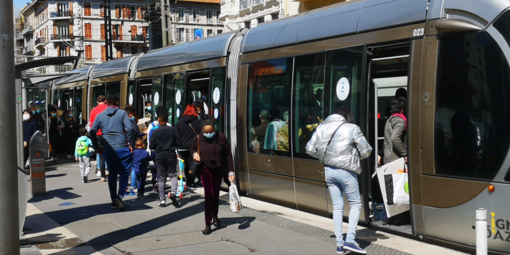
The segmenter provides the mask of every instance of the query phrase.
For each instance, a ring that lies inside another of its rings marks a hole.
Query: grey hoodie
[[[133,134],[133,129],[131,121],[129,119],[127,112],[123,110],[120,110],[116,107],[109,106],[102,113],[98,114],[94,121],[93,125],[90,131],[90,136],[95,150],[98,146],[97,137],[96,133],[101,129],[105,143],[103,146],[104,149],[111,149],[116,150],[123,149],[128,147],[128,141],[131,141]]]

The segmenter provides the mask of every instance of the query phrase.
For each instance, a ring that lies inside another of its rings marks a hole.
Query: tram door
[[[372,226],[389,229],[400,232],[412,234],[411,218],[409,205],[394,205],[390,207],[385,207],[380,185],[384,185],[384,183],[379,183],[375,170],[378,167],[385,164],[384,160],[385,156],[384,144],[385,134],[385,127],[388,120],[393,114],[391,105],[393,99],[406,100],[407,96],[409,75],[409,44],[404,45],[394,46],[384,48],[379,48],[369,49],[369,57],[370,55],[369,68],[370,103],[369,112],[369,140],[373,148],[372,164],[369,179],[371,192],[369,193],[370,197],[370,205],[369,209],[372,214]],[[407,146],[404,132],[401,140],[406,148]],[[404,115],[407,115],[407,109],[404,109]],[[387,215],[395,215],[388,218]]]
[[[147,118],[147,122],[148,121],[152,120],[152,112],[156,109],[152,109],[153,93],[152,79],[143,79],[137,80],[135,84],[132,83],[128,84],[128,98],[127,102],[131,105],[136,109],[136,114],[139,119]]]

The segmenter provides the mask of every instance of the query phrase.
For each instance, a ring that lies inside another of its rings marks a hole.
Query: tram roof
[[[55,81],[54,84],[55,85],[61,85],[76,82],[83,81],[87,80],[89,71],[92,67],[86,67],[84,68],[78,69],[68,72],[69,76],[67,77],[65,77]]]
[[[228,49],[231,39],[235,36],[236,32],[228,32],[215,36],[191,42],[179,44],[171,47],[168,47],[152,51],[140,57],[137,66],[137,71],[147,70],[171,66],[217,58],[226,57],[228,52]]]
[[[128,56],[130,57],[126,57],[104,62],[95,66],[92,71],[91,76],[90,74],[91,79],[94,79],[107,76],[111,76],[115,75],[124,74],[129,72],[130,65],[135,56]]]

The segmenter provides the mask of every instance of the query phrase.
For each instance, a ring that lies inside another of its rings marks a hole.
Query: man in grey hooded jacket
[[[319,125],[306,147],[307,153],[312,156],[318,158],[321,163],[325,165],[325,174],[326,180],[333,204],[333,216],[337,246],[337,253],[342,254],[346,250],[362,254],[367,254],[355,241],[356,228],[359,219],[361,208],[361,202],[357,175],[361,174],[361,168],[360,159],[368,158],[371,155],[372,149],[358,126],[352,123],[352,119],[351,112],[347,109],[342,107],[338,107],[335,112]],[[350,204],[349,225],[345,243],[343,237],[342,219],[344,206],[343,197],[343,193],[346,194]]]
[[[133,135],[133,128],[127,112],[118,108],[118,98],[112,95],[107,98],[108,107],[96,117],[90,131],[90,136],[95,150],[104,156],[109,169],[109,175],[108,182],[110,194],[112,202],[111,207],[124,211],[122,200],[126,190],[130,171],[133,165],[133,155],[132,157],[133,145],[129,144]],[[103,136],[103,148],[99,147],[96,133],[101,129]],[[116,175],[120,174],[118,194],[116,191],[117,180]]]

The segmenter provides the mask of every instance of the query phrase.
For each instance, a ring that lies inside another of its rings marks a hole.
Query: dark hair
[[[29,113],[31,117],[33,115],[32,111],[28,110],[30,109],[26,109],[23,111],[23,115],[25,113]]]
[[[400,98],[398,97],[407,98],[407,92],[405,88],[401,88],[397,89],[397,90],[395,94],[395,98]]]
[[[166,112],[162,111],[161,110],[158,114],[158,119],[164,122],[168,122],[168,114]]]
[[[87,133],[87,129],[85,128],[80,128],[79,131],[79,135],[81,136],[85,136]]]
[[[135,147],[138,148],[145,148],[145,144],[144,140],[140,139],[138,139],[135,143]]]
[[[353,123],[352,114],[350,110],[346,108],[342,105],[338,105],[336,108],[335,113],[340,115],[343,116],[348,123]]]
[[[211,126],[215,128],[215,124],[214,120],[208,119],[204,120],[200,123],[202,124],[202,128],[206,126]]]
[[[193,104],[192,105],[201,109],[202,107],[202,103],[199,101],[195,101],[191,103]]]
[[[150,101],[146,101],[145,104],[146,107],[148,103],[149,105],[149,103],[152,104],[152,102]]]
[[[267,120],[269,117],[269,111],[267,110],[261,110],[260,114],[262,119]]]
[[[96,100],[98,102],[104,102],[108,99],[103,95],[99,95]]]
[[[156,113],[158,117],[160,114],[162,114],[162,112],[168,116],[168,114],[166,108],[164,106],[160,106],[156,108]]]
[[[390,105],[390,112],[391,114],[400,113],[403,111],[401,110],[406,110],[407,106],[407,101],[405,98],[401,97],[397,98],[395,98],[391,100]]]
[[[114,95],[110,95],[109,97],[108,95],[107,102],[108,100],[108,105],[114,105],[119,102],[118,97]]]
[[[134,107],[129,106],[125,108],[125,110],[128,114],[131,113],[135,113],[136,111]]]

